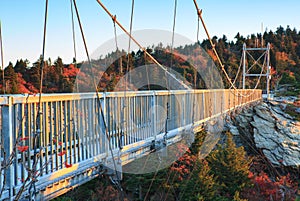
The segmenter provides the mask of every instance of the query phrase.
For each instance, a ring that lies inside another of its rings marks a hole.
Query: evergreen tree
[[[12,63],[10,62],[7,68],[5,68],[4,74],[5,74],[7,93],[15,94],[19,93],[17,79],[18,78],[16,73],[15,72],[14,68]]]
[[[251,161],[246,157],[246,153],[243,147],[237,148],[234,142],[230,133],[226,133],[227,138],[227,142],[224,146],[219,145],[216,150],[215,150],[209,155],[207,159],[211,168],[212,174],[216,176],[216,181],[219,185],[219,194],[223,197],[232,199],[236,193],[240,191],[250,183],[248,176],[249,172],[249,165]]]
[[[284,72],[279,82],[279,84],[289,84],[294,85],[296,84],[296,80],[294,76],[289,75],[288,73]]]
[[[211,174],[211,170],[209,166],[207,161],[203,160],[201,162],[199,159],[195,165],[195,170],[191,173],[190,178],[189,180],[186,180],[182,186],[181,190],[181,194],[180,196],[182,201],[214,201],[216,198],[217,192],[217,188],[216,184],[215,179]]]

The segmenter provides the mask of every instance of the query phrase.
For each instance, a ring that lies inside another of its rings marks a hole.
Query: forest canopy
[[[237,33],[234,41],[229,41],[225,35],[220,38],[214,36],[212,39],[218,53],[230,78],[234,79],[240,64],[243,43],[246,43],[247,47],[261,47],[262,42],[264,46],[269,42],[271,46],[270,56],[271,70],[272,77],[271,86],[272,90],[279,84],[289,84],[294,86],[299,89],[300,87],[300,32],[293,28],[279,26],[274,33],[272,30],[264,32],[262,38],[260,34],[252,34],[245,37]],[[26,59],[20,59],[14,64],[10,62],[5,68],[4,73],[4,81],[0,77],[0,92],[3,93],[3,88],[8,93],[14,94],[23,93],[38,93],[40,82],[41,66],[42,62],[40,58],[29,66],[30,62]],[[74,61],[72,64],[64,64],[62,58],[58,57],[53,63],[50,59],[44,61],[43,70],[43,93],[62,93],[74,91],[74,84],[77,75],[83,63]],[[157,47],[147,48],[147,51],[162,64],[168,66],[172,60],[172,68],[184,77],[188,83],[196,88],[205,88],[205,85],[199,76],[195,76],[195,71],[191,65],[175,54],[196,54],[199,50],[199,43],[188,45],[175,48],[172,56],[170,51],[160,49]],[[142,65],[151,63],[150,59],[146,57],[143,51],[140,50],[136,52],[132,52],[128,55],[120,50],[109,54],[115,54],[122,53],[121,59],[113,62],[105,72],[101,72],[101,79],[98,84],[98,91],[113,91],[115,86],[123,75],[128,71]],[[216,58],[212,50],[209,40],[203,40],[200,44],[203,49],[207,52],[216,63]],[[225,88],[229,87],[229,84],[223,79]],[[263,80],[259,88],[264,88]],[[147,75],[140,75],[142,80]],[[247,87],[252,88],[251,81]],[[131,67],[126,70],[126,66]]]

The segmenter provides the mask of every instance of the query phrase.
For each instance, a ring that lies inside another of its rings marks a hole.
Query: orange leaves
[[[17,148],[20,152],[24,152],[28,150],[29,146],[17,146]]]

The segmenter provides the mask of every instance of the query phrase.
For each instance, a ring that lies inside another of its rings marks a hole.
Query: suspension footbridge
[[[198,29],[201,20],[223,76],[230,87],[229,89],[217,89],[213,87],[201,90],[196,88],[192,89],[176,75],[154,58],[132,35],[132,25],[134,1],[132,3],[130,30],[126,30],[113,14],[112,15],[100,0],[96,0],[113,21],[117,52],[118,50],[116,30],[117,25],[129,37],[128,54],[131,50],[130,42],[134,42],[138,47],[167,78],[166,90],[130,91],[125,87],[125,91],[115,92],[99,92],[93,73],[89,78],[94,92],[83,92],[63,94],[43,94],[43,74],[47,17],[48,1],[46,1],[43,48],[40,72],[40,87],[38,96],[25,94],[19,95],[4,95],[0,97],[1,151],[0,155],[2,160],[1,167],[0,185],[1,193],[0,200],[49,200],[66,192],[103,174],[109,174],[114,181],[119,182],[122,178],[122,172],[139,173],[137,169],[131,169],[130,164],[145,156],[158,155],[160,166],[165,156],[170,159],[171,154],[167,149],[183,141],[187,146],[192,142],[194,133],[208,125],[219,127],[216,132],[221,132],[224,117],[231,111],[262,99],[262,90],[258,88],[258,84],[252,89],[245,89],[245,77],[252,75],[250,70],[253,66],[247,69],[246,54],[251,55],[246,51],[253,51],[244,46],[243,57],[243,89],[238,89],[227,73],[222,62],[208,33],[196,1],[194,1],[198,17]],[[257,81],[263,76],[267,76],[267,85],[269,89],[269,54],[270,46],[268,45],[263,55],[254,61],[254,65],[258,64],[258,60],[264,57],[265,61],[261,66],[261,72]],[[87,57],[87,67],[93,72],[93,64],[90,58],[83,30],[75,0],[71,0],[72,18],[74,5]],[[174,19],[172,41],[170,53],[173,53],[176,12],[177,1],[175,0]],[[211,76],[206,75],[207,81],[212,82],[216,79],[221,82],[222,76],[216,77],[212,72]],[[73,24],[74,55],[76,59],[76,49]],[[178,158],[172,157],[165,165],[166,166]],[[177,90],[170,89],[170,84]],[[148,68],[145,74],[149,77]]]
[[[29,180],[36,179],[35,190],[37,200],[48,200],[64,193],[104,173],[107,167],[113,167],[112,162],[116,160],[117,171],[122,171],[122,166],[153,152],[158,151],[163,141],[168,146],[181,140],[203,126],[207,122],[221,116],[236,108],[241,107],[255,101],[261,100],[261,90],[256,90],[249,96],[236,96],[232,90],[178,90],[176,91],[150,91],[128,92],[125,97],[122,92],[100,93],[98,97],[95,93],[67,94],[59,94],[43,95],[41,103],[39,103],[39,98],[32,95],[9,95],[0,98],[0,103],[2,134],[1,142],[4,149],[0,156],[7,161],[7,166],[1,178],[1,185],[5,184],[1,200],[9,199],[13,200],[21,187],[30,184]],[[98,121],[97,102],[97,97],[100,99],[107,128],[103,130],[103,122]],[[125,119],[120,117],[121,103],[123,99],[127,99],[127,105],[125,111]],[[160,112],[163,107],[170,115],[166,123],[162,117]],[[42,117],[40,122],[36,122],[38,103],[42,109]],[[239,94],[248,94],[250,90],[239,90]],[[27,190],[23,192],[22,197],[30,196]],[[39,154],[37,163],[35,157],[35,152]],[[121,128],[123,120],[127,123]],[[32,178],[32,169],[36,175]],[[167,109],[167,102],[169,102],[169,109]],[[194,100],[197,104],[193,105]]]

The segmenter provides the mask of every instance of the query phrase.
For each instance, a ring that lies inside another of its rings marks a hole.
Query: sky
[[[210,34],[212,36],[222,37],[223,33],[230,40],[234,40],[234,36],[239,32],[245,36],[255,33],[261,32],[261,24],[263,23],[264,30],[275,30],[280,25],[286,28],[287,25],[300,31],[300,0],[294,0],[205,0],[197,0],[199,6],[203,11],[203,16]],[[42,52],[43,29],[45,6],[45,0],[0,0],[0,19],[2,26],[3,47],[4,51],[4,66],[7,66],[9,62],[15,63],[18,59],[27,59],[33,63],[38,59]],[[71,17],[70,0],[49,0],[46,42],[45,51],[45,58],[50,58],[54,62],[59,55],[65,63],[70,63],[74,55],[72,36],[72,24]],[[84,31],[89,52],[91,53],[104,43],[113,38],[114,34],[113,24],[110,18],[99,5],[96,0],[77,0],[77,4]],[[135,0],[135,5],[133,25],[133,31],[147,29],[158,29],[172,31],[173,22],[174,0]],[[194,5],[193,0],[177,0],[177,13],[175,31],[179,34],[184,36],[196,42],[197,22],[197,14]],[[111,13],[117,16],[117,18],[124,26],[128,30],[130,20],[131,4],[131,0],[101,0]],[[75,20],[75,27],[77,59],[79,61],[87,60],[86,58],[77,20]],[[202,40],[207,38],[201,25],[199,39]],[[121,30],[117,28],[117,34],[124,34]]]

